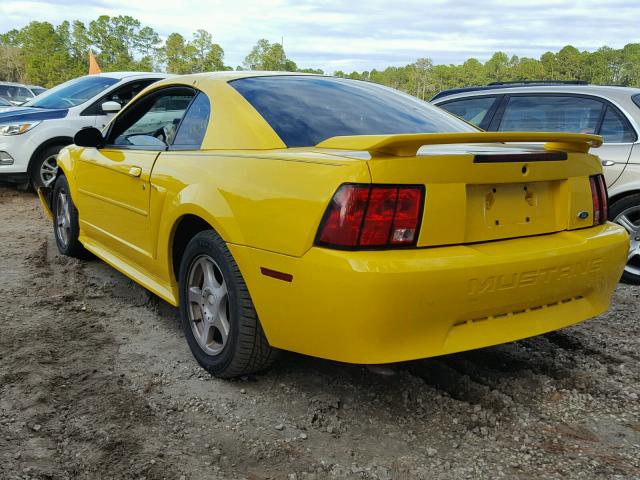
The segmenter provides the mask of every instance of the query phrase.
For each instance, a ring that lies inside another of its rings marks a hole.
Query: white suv
[[[75,133],[83,127],[103,128],[120,109],[138,93],[153,82],[167,77],[169,75],[157,73],[114,72],[81,77],[62,84],[44,93],[19,107],[10,108],[0,112],[0,180],[24,185],[45,186],[55,178],[57,170],[56,158],[58,153],[63,147],[72,143]]]

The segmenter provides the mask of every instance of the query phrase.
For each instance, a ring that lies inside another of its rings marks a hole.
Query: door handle
[[[132,166],[127,172],[129,176],[136,177],[140,177],[142,170],[141,168],[136,166]]]
[[[601,162],[602,166],[611,166],[615,164],[615,162],[614,161],[606,160],[602,160]]]

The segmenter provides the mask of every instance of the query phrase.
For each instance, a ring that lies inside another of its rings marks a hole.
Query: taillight
[[[599,225],[605,223],[608,217],[608,195],[604,175],[600,174],[589,177],[590,182],[593,207],[593,225]]]
[[[327,209],[316,238],[316,244],[330,247],[354,249],[359,248],[376,248],[415,245],[418,237],[424,199],[424,186],[343,184],[337,191]]]

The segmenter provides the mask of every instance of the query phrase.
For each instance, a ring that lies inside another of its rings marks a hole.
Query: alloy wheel
[[[623,210],[613,221],[626,229],[630,236],[630,247],[625,268],[625,272],[632,275],[640,276],[640,206],[636,205]]]
[[[60,242],[66,247],[68,244],[71,234],[71,208],[69,196],[64,190],[60,190],[56,199],[56,207],[55,211],[56,215],[56,233]]]
[[[41,165],[39,175],[40,173],[40,179],[43,186],[48,186],[55,180],[57,173],[58,169],[57,162],[57,154],[51,155],[45,159]]]
[[[209,255],[202,255],[194,259],[189,269],[187,286],[188,314],[193,334],[202,350],[209,355],[217,355],[221,353],[227,343],[230,331],[228,289],[222,271],[216,262]]]

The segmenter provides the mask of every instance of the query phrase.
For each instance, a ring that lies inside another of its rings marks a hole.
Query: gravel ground
[[[327,478],[414,479],[640,478],[640,405],[639,288],[620,285],[609,313],[576,327],[532,339],[471,352],[394,365],[390,376],[376,374],[363,367],[286,354],[270,372],[229,382],[212,378],[195,364],[179,328],[177,311],[98,260],[82,262],[58,256],[50,225],[33,195],[0,187],[0,479],[186,479],[245,478],[323,479]]]

